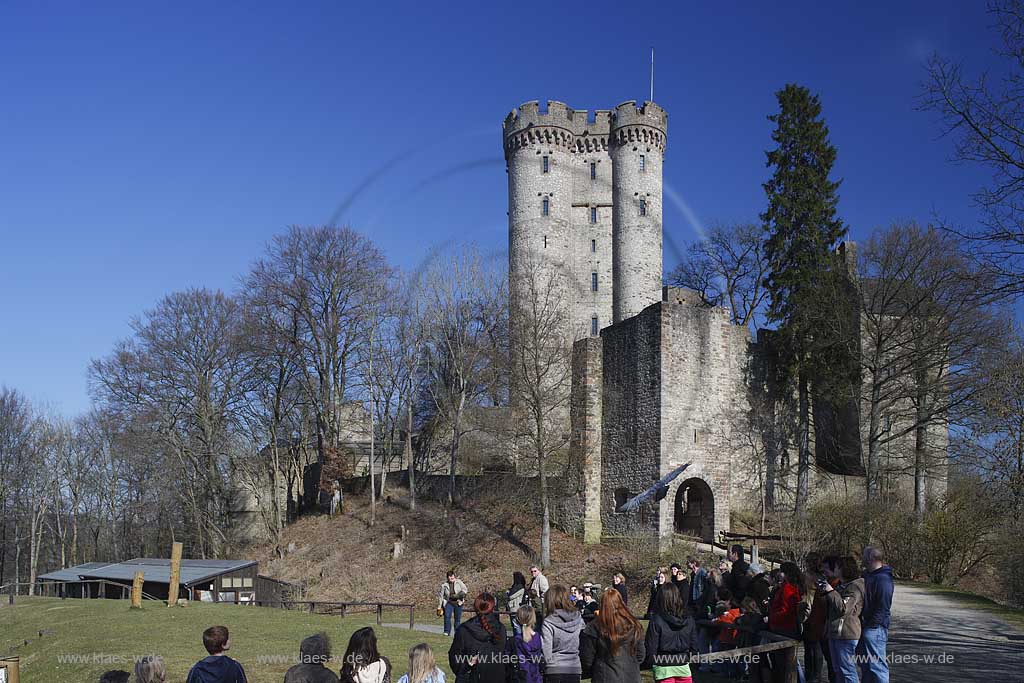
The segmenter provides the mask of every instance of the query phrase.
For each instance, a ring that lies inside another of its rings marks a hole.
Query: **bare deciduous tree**
[[[756,328],[763,319],[764,309],[768,294],[764,284],[767,268],[763,247],[763,228],[753,223],[712,227],[705,239],[689,244],[686,259],[677,265],[667,279],[670,285],[691,289],[699,293],[706,306],[728,306],[735,324]]]
[[[323,463],[328,452],[338,448],[339,410],[353,381],[357,352],[368,344],[373,317],[387,291],[392,271],[372,242],[352,229],[328,227],[306,228],[292,227],[287,232],[272,239],[263,258],[256,263],[245,280],[246,289],[255,292],[264,305],[276,311],[271,321],[282,325],[281,336],[291,339],[299,358],[300,378],[315,417],[318,460]]]
[[[570,300],[557,269],[543,262],[540,256],[534,254],[520,260],[516,265],[514,304],[511,311],[510,328],[512,332],[510,354],[510,401],[513,411],[515,447],[527,453],[534,461],[538,474],[541,522],[540,564],[546,568],[550,563],[551,504],[548,477],[552,461],[565,452],[569,442],[568,420],[571,385],[571,356],[573,337],[566,337],[566,302]]]
[[[494,387],[496,370],[493,354],[496,340],[505,328],[505,278],[474,249],[466,247],[447,258],[436,259],[424,274],[424,302],[425,326],[423,370],[425,377],[425,386],[438,416],[443,419],[448,433],[449,504],[454,502],[458,452],[462,437],[472,428],[465,420],[467,408],[490,395]]]
[[[240,353],[241,311],[237,301],[218,292],[192,290],[166,296],[155,308],[132,322],[133,337],[120,343],[113,356],[92,362],[89,375],[95,398],[133,415],[178,463],[182,497],[193,521],[192,551],[201,557],[217,556],[224,541],[226,468],[233,449],[232,439],[237,413],[243,402],[246,366]]]
[[[1024,294],[1024,144],[1024,3],[1020,0],[995,0],[988,5],[1002,42],[995,50],[1004,60],[1005,69],[995,79],[984,73],[975,78],[966,76],[961,65],[936,55],[928,63],[928,76],[921,98],[921,108],[938,113],[944,134],[954,139],[954,160],[978,164],[992,172],[991,182],[973,195],[975,200],[984,213],[985,219],[978,229],[957,230],[974,243],[974,255],[982,258],[999,276],[996,292],[1014,295]]]

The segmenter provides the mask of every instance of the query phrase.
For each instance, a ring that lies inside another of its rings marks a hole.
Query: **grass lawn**
[[[183,683],[192,664],[206,655],[201,642],[201,631],[212,625],[227,625],[231,634],[231,655],[244,665],[250,683],[279,683],[297,655],[300,639],[322,630],[332,638],[332,653],[338,662],[330,667],[337,672],[351,633],[359,627],[375,625],[374,614],[350,615],[345,618],[269,608],[193,603],[186,607],[168,608],[154,601],[145,601],[143,610],[130,610],[126,600],[62,600],[55,598],[19,598],[16,606],[0,605],[0,655],[19,655],[23,683],[93,682],[107,669],[133,670],[133,658],[158,653],[168,664],[168,682]],[[408,649],[421,641],[432,645],[439,665],[448,675],[447,652],[450,640],[440,635],[393,628],[377,629],[380,652],[392,661],[395,681],[406,670]],[[384,612],[384,622],[408,622],[408,612]]]
[[[957,590],[953,588],[925,582],[897,582],[899,583],[934,592],[963,606],[987,612],[1024,631],[1024,610],[1005,606],[982,596]]]

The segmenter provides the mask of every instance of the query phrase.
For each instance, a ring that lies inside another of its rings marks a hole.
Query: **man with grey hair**
[[[299,663],[289,668],[284,677],[284,683],[340,683],[337,675],[327,667],[331,659],[331,647],[329,637],[322,632],[305,638],[300,645],[300,652]]]
[[[886,653],[887,639],[894,586],[892,569],[884,563],[884,556],[878,547],[868,546],[863,549],[863,560],[865,589],[864,605],[861,615],[862,628],[861,635],[857,648],[857,653],[860,663],[862,683],[889,683],[889,674]]]

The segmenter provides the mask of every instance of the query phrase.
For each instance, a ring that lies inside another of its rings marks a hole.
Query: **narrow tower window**
[[[647,204],[645,199],[641,199],[639,206],[639,216],[647,216]]]
[[[549,161],[549,157],[546,155],[542,157],[542,173],[549,173],[549,168],[550,166]]]
[[[645,171],[646,167],[646,164],[645,155],[641,154],[639,157],[639,167],[641,172]]]
[[[597,223],[598,211],[596,207],[591,207],[590,212],[590,223]]]
[[[591,285],[591,292],[598,292],[598,272],[592,272]]]
[[[599,332],[599,321],[596,315],[591,318],[591,336],[597,336]]]
[[[542,216],[549,216],[550,210],[550,199],[545,197],[542,202]]]
[[[592,239],[591,242],[591,251],[592,253],[596,253],[596,239]]]
[[[546,235],[544,235],[543,238],[543,247],[546,249],[548,245],[548,239]]]
[[[591,162],[590,165],[590,176],[591,180],[596,180],[596,162]]]

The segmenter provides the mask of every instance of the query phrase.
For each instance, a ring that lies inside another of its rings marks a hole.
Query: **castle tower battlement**
[[[548,101],[546,111],[541,111],[539,101],[531,101],[522,104],[507,115],[503,123],[503,139],[506,158],[516,149],[535,144],[548,144],[554,142],[565,145],[573,151],[593,151],[597,149],[606,149],[612,116],[612,112],[607,110],[594,111],[593,118],[588,110],[576,110],[559,101]]]
[[[610,110],[575,110],[563,102],[550,100],[543,109],[539,101],[527,101],[509,112],[502,124],[502,141],[509,182],[510,291],[516,306],[516,292],[522,288],[516,277],[525,262],[539,262],[556,271],[566,292],[566,335],[572,339],[595,335],[601,328],[636,313],[661,298],[662,159],[666,145],[667,113],[654,102],[627,101]]]

